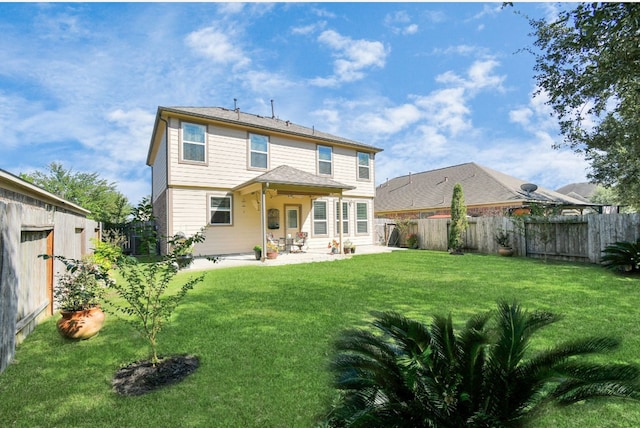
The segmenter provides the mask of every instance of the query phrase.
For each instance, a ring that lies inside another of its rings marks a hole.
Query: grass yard
[[[40,325],[16,351],[16,362],[0,375],[0,426],[5,427],[315,427],[334,395],[326,367],[331,356],[331,341],[342,328],[365,325],[371,310],[393,310],[427,322],[433,314],[452,314],[455,323],[463,324],[471,314],[495,308],[497,299],[517,300],[528,310],[545,309],[565,314],[563,321],[543,330],[534,347],[542,347],[570,339],[594,335],[613,335],[623,338],[622,348],[609,356],[610,360],[640,363],[640,335],[638,329],[640,298],[640,279],[618,276],[598,266],[482,255],[452,256],[444,252],[402,251],[384,254],[360,255],[341,261],[270,267],[243,267],[211,270],[185,300],[159,338],[159,354],[190,353],[200,357],[200,369],[179,384],[139,397],[120,397],[111,391],[110,381],[118,367],[147,357],[148,348],[128,323],[109,314],[100,335],[79,343],[64,341],[55,330],[56,315]],[[617,401],[594,401],[567,408],[546,410],[533,427],[634,427],[640,425],[640,403]]]

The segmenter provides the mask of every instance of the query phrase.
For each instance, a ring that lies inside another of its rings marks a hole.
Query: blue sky
[[[54,160],[77,172],[95,172],[112,183],[135,205],[150,192],[150,169],[145,162],[157,106],[207,106],[234,107],[234,97],[243,112],[271,116],[271,99],[277,117],[385,149],[376,158],[377,184],[394,177],[472,161],[551,189],[585,180],[589,164],[571,150],[555,151],[551,145],[562,141],[543,94],[534,98],[533,55],[522,50],[533,46],[528,21],[515,9],[535,18],[552,18],[557,12],[558,3],[516,3],[514,8],[501,9],[501,3],[463,3],[0,3],[0,167],[15,174],[43,170]]]

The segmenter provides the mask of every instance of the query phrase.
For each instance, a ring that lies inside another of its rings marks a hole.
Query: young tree
[[[534,45],[541,50],[536,55],[535,76],[540,90],[549,96],[548,102],[558,118],[565,145],[584,153],[592,168],[590,178],[607,186],[614,186],[626,204],[640,210],[640,83],[638,68],[640,61],[640,50],[637,45],[640,32],[640,3],[580,3],[572,9],[562,11],[552,23],[542,20],[530,20],[536,39]]]
[[[20,177],[25,180],[37,185],[54,194],[69,201],[73,202],[91,211],[90,218],[98,221],[114,223],[121,223],[125,221],[131,210],[128,200],[124,195],[117,191],[115,183],[109,183],[105,180],[100,178],[97,173],[87,173],[73,172],[64,168],[62,164],[52,162],[48,167],[48,173],[39,171],[29,174],[21,173]]]
[[[466,215],[467,211],[464,198],[463,190],[461,184],[456,183],[453,189],[453,192],[451,204],[451,223],[449,233],[448,246],[450,251],[455,252],[459,252],[463,244],[462,234],[468,225]]]

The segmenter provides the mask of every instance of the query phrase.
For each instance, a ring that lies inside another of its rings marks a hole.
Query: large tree
[[[20,177],[60,197],[77,204],[91,211],[90,217],[94,220],[115,223],[124,222],[131,211],[131,207],[126,197],[116,190],[116,185],[100,178],[97,173],[83,173],[65,169],[62,164],[53,162],[47,167],[48,172],[37,171],[31,174],[21,173]]]
[[[628,204],[640,210],[640,3],[580,3],[575,8],[562,11],[552,23],[544,20],[530,20],[536,39],[535,44],[540,50],[536,55],[536,79],[540,90],[549,96],[548,102],[558,119],[564,141],[557,146],[567,146],[584,153],[592,168],[588,178],[605,185],[615,187],[617,195]]]

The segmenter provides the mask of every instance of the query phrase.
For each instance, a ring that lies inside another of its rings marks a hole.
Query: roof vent
[[[539,187],[535,184],[531,183],[525,183],[520,186],[521,189],[526,192],[528,197],[529,197],[531,192],[535,192],[538,188]]]

